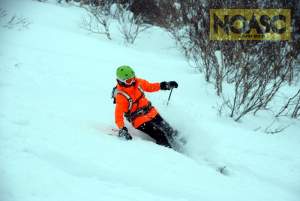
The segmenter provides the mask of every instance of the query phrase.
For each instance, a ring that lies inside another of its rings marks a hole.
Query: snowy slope
[[[147,201],[176,201],[255,200],[298,201],[300,197],[300,150],[299,121],[283,120],[281,124],[292,124],[285,131],[275,135],[266,135],[260,127],[265,127],[272,122],[270,115],[262,113],[255,117],[247,117],[242,123],[236,123],[224,116],[218,116],[216,109],[218,100],[211,85],[205,82],[202,77],[187,65],[184,58],[175,48],[175,44],[164,31],[158,28],[153,28],[142,34],[133,46],[125,46],[113,22],[113,41],[107,41],[103,35],[93,35],[80,28],[81,18],[85,11],[75,6],[26,0],[20,1],[1,0],[0,8],[5,9],[9,16],[15,15],[25,17],[31,24],[26,28],[16,26],[10,29],[3,27],[10,17],[2,17],[0,23],[0,181],[0,201],[55,201],[60,200]],[[168,92],[162,91],[147,95],[163,116],[189,140],[184,154],[159,146],[128,125],[136,140],[127,142],[106,134],[108,129],[114,127],[114,106],[110,97],[111,90],[115,83],[115,71],[117,66],[127,64],[133,66],[137,75],[150,81],[177,80],[180,88],[174,90],[170,105],[166,106]],[[220,174],[215,168],[226,165],[227,175]]]

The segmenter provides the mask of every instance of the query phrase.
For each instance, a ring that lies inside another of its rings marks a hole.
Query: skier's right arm
[[[116,95],[116,99],[115,116],[115,122],[118,128],[121,129],[123,128],[125,124],[124,123],[124,113],[127,112],[128,108],[128,104],[129,104],[126,98],[123,96],[119,94]]]

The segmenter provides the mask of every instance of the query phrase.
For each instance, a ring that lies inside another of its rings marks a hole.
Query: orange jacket
[[[150,83],[147,81],[142,79],[136,78],[136,82],[133,86],[127,87],[123,87],[118,84],[117,86],[117,90],[126,92],[132,99],[134,103],[141,95],[142,94],[138,87],[139,86],[146,92],[154,92],[160,90],[160,83]],[[124,113],[128,112],[129,104],[129,102],[125,96],[118,93],[116,96],[115,118],[115,122],[116,122],[118,128],[123,128],[124,126]],[[153,106],[148,113],[142,116],[138,117],[133,120],[132,125],[136,128],[140,126],[142,124],[151,120],[159,113],[157,111]],[[134,112],[139,108],[141,108],[147,106],[149,102],[147,98],[144,95],[143,97],[139,99],[140,100],[133,104],[130,113]]]

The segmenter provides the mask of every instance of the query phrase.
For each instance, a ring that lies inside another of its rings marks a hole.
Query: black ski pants
[[[176,133],[170,125],[158,114],[150,121],[146,122],[139,127],[137,129],[147,134],[155,140],[157,144],[162,145],[167,147],[172,148],[172,142],[173,138]]]

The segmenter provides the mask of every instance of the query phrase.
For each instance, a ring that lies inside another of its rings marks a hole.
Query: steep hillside
[[[225,116],[218,116],[216,108],[219,100],[210,84],[206,83],[201,75],[189,67],[184,58],[176,48],[174,42],[167,33],[156,27],[149,29],[140,36],[134,45],[124,45],[123,40],[119,33],[116,22],[112,23],[112,41],[107,40],[104,36],[92,34],[81,28],[80,23],[85,11],[75,5],[57,4],[53,2],[43,3],[28,0],[20,1],[1,1],[0,7],[7,12],[7,16],[1,17],[0,36],[0,161],[0,200],[11,201],[101,200],[126,201],[138,200],[147,201],[154,200],[161,201],[236,200],[251,201],[255,200],[298,201],[300,196],[300,149],[299,122],[287,119],[279,124],[290,126],[281,133],[274,135],[268,135],[263,132],[265,127],[271,123],[272,119],[268,113],[261,113],[254,117],[248,116],[243,122],[237,123]],[[157,145],[150,139],[127,124],[134,138],[134,141],[123,141],[109,134],[114,126],[114,106],[110,97],[112,88],[115,84],[115,69],[122,64],[132,65],[137,75],[152,82],[175,80],[179,83],[179,88],[173,91],[170,104],[166,106],[169,92],[161,91],[147,95],[163,116],[167,120],[187,139],[184,154]],[[27,19],[28,24],[17,24],[9,28],[5,26],[12,15]],[[223,175],[217,168],[227,166]]]

